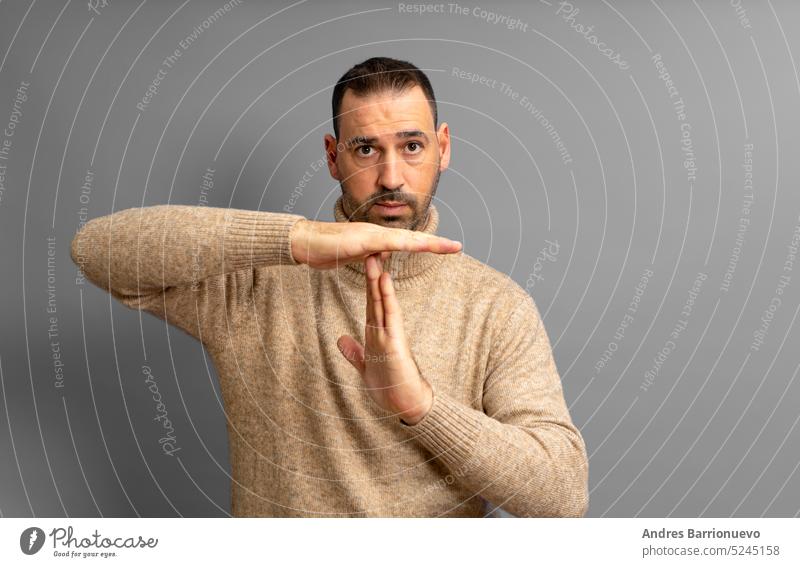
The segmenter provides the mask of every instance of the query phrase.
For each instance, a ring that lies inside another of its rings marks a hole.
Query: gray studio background
[[[209,23],[223,1],[143,2],[27,2],[0,2],[0,135],[0,225],[2,341],[0,345],[0,512],[4,516],[223,516],[229,513],[229,469],[225,423],[215,372],[200,343],[154,317],[125,308],[93,285],[76,283],[77,270],[69,257],[69,243],[82,220],[145,204],[179,203],[293,212],[329,221],[339,188],[320,164],[323,134],[332,132],[330,102],[334,82],[352,64],[378,54],[410,60],[428,73],[454,141],[451,167],[441,178],[437,196],[442,234],[465,241],[465,252],[508,274],[532,294],[545,320],[573,419],[584,435],[590,456],[591,516],[796,516],[800,507],[800,393],[796,323],[800,297],[800,266],[792,254],[799,239],[800,7],[795,1],[656,1],[528,2],[442,4],[442,13],[413,14],[396,2],[235,2]],[[141,371],[143,363],[153,368],[181,449],[172,458],[161,451],[152,398]],[[161,69],[163,79],[147,104],[137,108]],[[202,179],[213,168],[213,189],[203,190]],[[177,50],[181,53],[167,68],[163,60]],[[603,55],[591,35],[612,51]]]

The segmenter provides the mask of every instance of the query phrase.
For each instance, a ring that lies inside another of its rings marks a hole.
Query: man
[[[374,57],[350,69],[337,83],[333,95],[334,136],[324,136],[329,169],[343,190],[334,208],[337,223],[312,221],[295,214],[166,204],[122,211],[87,222],[72,242],[72,256],[89,279],[129,307],[147,310],[203,341],[218,371],[227,417],[233,485],[232,513],[237,516],[485,516],[501,508],[517,516],[583,516],[588,506],[588,464],[584,442],[570,418],[548,338],[534,301],[515,281],[461,252],[461,244],[435,235],[440,217],[432,201],[440,174],[450,163],[449,125],[438,123],[435,98],[427,77],[410,62]]]

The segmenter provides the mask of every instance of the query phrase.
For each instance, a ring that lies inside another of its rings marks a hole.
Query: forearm
[[[579,517],[584,515],[588,506],[588,465],[583,441],[576,429],[569,424],[546,421],[534,427],[522,427],[502,423],[482,412],[466,406],[443,394],[436,391],[431,409],[425,417],[413,426],[401,425],[434,456],[447,466],[457,482],[499,507],[516,516]]]
[[[147,207],[127,209],[88,221],[74,237],[71,246],[71,255],[89,280],[102,287],[114,290],[123,295],[139,295],[200,281],[210,276],[259,265],[296,264],[291,254],[289,232],[295,222],[303,218],[299,215],[235,209],[179,205],[158,205]]]

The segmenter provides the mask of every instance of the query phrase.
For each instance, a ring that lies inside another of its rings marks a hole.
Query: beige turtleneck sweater
[[[409,343],[421,375],[432,384],[434,395],[431,411],[416,425],[408,426],[372,402],[358,373],[337,349],[337,339],[344,333],[363,340],[365,323],[365,279],[362,261],[331,270],[316,270],[293,261],[288,233],[299,214],[176,205],[159,205],[124,210],[89,221],[73,239],[71,254],[88,279],[131,308],[142,308],[202,340],[217,369],[226,412],[232,478],[232,513],[236,516],[486,516],[498,507],[516,516],[583,516],[588,508],[588,462],[583,438],[571,421],[549,341],[534,300],[512,279],[466,254],[395,253],[383,266],[393,276]],[[423,231],[435,234],[440,219],[433,204]],[[347,222],[340,196],[335,205],[336,221]]]

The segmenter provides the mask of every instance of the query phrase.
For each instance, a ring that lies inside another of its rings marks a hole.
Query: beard
[[[344,210],[351,222],[369,222],[392,228],[402,228],[410,230],[417,230],[422,227],[427,220],[430,205],[436,192],[441,172],[437,167],[436,175],[426,196],[421,202],[417,194],[401,190],[382,189],[360,202],[355,200],[346,189],[344,183],[340,181]],[[395,215],[381,212],[373,206],[382,202],[397,202],[404,203],[409,208],[401,208],[402,212]]]

